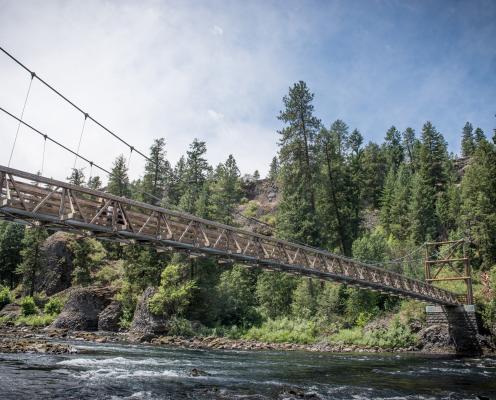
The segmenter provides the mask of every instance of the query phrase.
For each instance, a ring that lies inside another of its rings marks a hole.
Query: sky
[[[277,116],[282,106],[282,98],[296,81],[304,80],[314,95],[315,114],[327,126],[339,118],[363,134],[365,141],[382,142],[386,130],[393,124],[401,131],[410,126],[419,134],[423,123],[430,120],[445,137],[452,152],[459,152],[461,130],[467,120],[480,127],[491,137],[496,124],[496,2],[491,0],[449,1],[434,0],[300,1],[75,1],[34,1],[0,0],[0,45],[92,116],[146,154],[154,138],[165,137],[168,157],[173,165],[196,137],[207,142],[207,158],[214,166],[233,153],[242,173],[251,173],[257,169],[264,175],[278,149],[278,130],[283,127]],[[77,149],[84,117],[34,80],[24,114],[24,120],[72,149]],[[43,175],[63,179],[69,175],[75,159],[48,142],[43,156],[43,138],[21,127],[11,162],[12,167],[32,172],[43,170]],[[4,55],[0,53],[0,106],[19,117],[31,77]],[[108,169],[118,154],[129,156],[129,149],[91,122],[86,122],[79,153]],[[18,124],[0,112],[0,164],[7,166]],[[134,152],[129,162],[131,179],[139,178],[145,161]],[[86,163],[79,161],[75,165],[94,175]]]

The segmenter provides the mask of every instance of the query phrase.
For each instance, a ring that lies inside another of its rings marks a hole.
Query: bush
[[[15,326],[23,325],[35,327],[44,327],[49,325],[55,320],[56,316],[54,315],[31,315],[27,316],[22,316],[18,317],[15,321]]]
[[[26,316],[33,315],[38,313],[38,309],[34,300],[32,296],[25,296],[21,301],[22,316]]]
[[[45,314],[52,315],[58,315],[61,311],[63,307],[63,303],[61,299],[60,298],[52,297],[45,305],[44,310]]]
[[[12,300],[10,292],[8,288],[9,287],[4,287],[0,286],[0,309],[4,307],[6,305],[10,303],[11,303]]]
[[[168,335],[174,336],[193,337],[196,333],[190,321],[186,319],[177,317],[171,317],[168,322]]]
[[[291,320],[287,318],[282,318],[274,320],[269,320],[259,327],[251,327],[243,336],[244,339],[278,343],[295,343],[310,344],[316,341],[318,334],[318,326],[316,322],[304,320]]]
[[[249,201],[244,211],[243,210],[243,215],[247,217],[251,217],[252,218],[257,216],[258,208],[258,204],[256,201],[252,200],[250,201]]]

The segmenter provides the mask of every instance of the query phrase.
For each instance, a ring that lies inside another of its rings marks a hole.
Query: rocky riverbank
[[[211,349],[245,351],[261,351],[265,350],[284,351],[298,351],[344,353],[377,353],[390,352],[401,353],[408,352],[448,354],[454,353],[448,348],[442,348],[435,350],[431,348],[424,351],[419,347],[388,349],[377,347],[365,347],[352,345],[321,343],[307,344],[285,343],[269,343],[250,340],[232,339],[221,337],[195,337],[189,338],[170,336],[159,336],[141,335],[125,332],[120,333],[96,331],[92,332],[84,331],[72,331],[63,329],[18,327],[1,327],[0,332],[0,352],[34,352],[60,354],[65,353],[71,353],[77,351],[74,347],[56,341],[83,341],[95,343],[146,344],[158,346],[178,347],[192,349]]]

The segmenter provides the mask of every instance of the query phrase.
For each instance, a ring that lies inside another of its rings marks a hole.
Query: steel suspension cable
[[[31,73],[31,77],[26,95],[22,109],[21,115],[21,119],[23,118],[25,110],[33,82],[33,79],[35,75],[34,73]],[[14,151],[18,137],[21,125],[19,121],[17,128],[16,133],[10,155],[8,163],[8,167],[10,167]]]
[[[42,159],[40,173],[40,175],[43,175],[45,161],[45,157],[46,147],[47,136],[45,134],[43,144]]]
[[[0,50],[12,60],[22,68],[31,74],[32,78],[35,78],[69,104],[74,108],[100,127],[129,148],[136,152],[143,157],[154,165],[154,161],[147,156],[142,152],[130,144],[125,140],[87,113],[81,108],[52,86],[32,71],[20,61],[2,47],[0,45]]]
[[[83,135],[84,133],[86,123],[87,117],[88,119],[88,114],[85,114],[81,131],[77,148],[76,153],[79,153]],[[75,157],[73,169],[75,170],[78,157],[76,155]],[[21,118],[22,120],[22,117]]]

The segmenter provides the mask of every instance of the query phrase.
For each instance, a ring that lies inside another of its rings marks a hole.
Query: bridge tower
[[[434,329],[438,328],[448,332],[449,338],[457,353],[466,354],[480,354],[481,350],[478,340],[481,324],[474,304],[470,261],[467,251],[467,243],[465,239],[451,241],[429,242],[425,244],[425,259],[424,263],[425,281],[432,284],[462,282],[464,291],[458,295],[460,305],[454,306],[428,305],[426,309],[427,324]],[[441,248],[445,249],[442,253]]]

